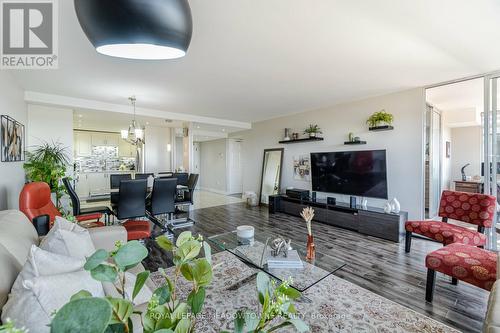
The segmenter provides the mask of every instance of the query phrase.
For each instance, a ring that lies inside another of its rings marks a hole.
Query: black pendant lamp
[[[111,56],[132,59],[172,59],[182,57],[186,54],[192,35],[192,19],[190,7],[187,0],[74,0],[77,17],[84,32],[99,53]]]

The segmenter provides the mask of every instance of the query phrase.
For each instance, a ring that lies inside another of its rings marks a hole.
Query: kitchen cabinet
[[[110,189],[110,185],[109,174],[107,173],[103,173],[99,172],[97,173],[90,173],[86,174],[89,190],[91,196],[96,195],[100,195],[109,193]]]
[[[118,147],[119,145],[119,134],[111,133],[100,133],[94,132],[91,134],[91,138],[92,146],[111,146]]]
[[[120,157],[135,157],[136,147],[133,145],[120,138],[118,152]]]
[[[74,137],[74,144],[75,156],[91,156],[92,152],[92,142],[91,133],[87,132],[75,132]]]

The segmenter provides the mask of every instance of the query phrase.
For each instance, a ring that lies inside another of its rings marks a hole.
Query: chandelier
[[[121,130],[121,138],[130,143],[134,145],[143,144],[144,142],[144,130],[136,120],[136,100],[135,96],[131,96],[129,99],[133,107],[133,114],[134,116],[132,121],[127,129]]]

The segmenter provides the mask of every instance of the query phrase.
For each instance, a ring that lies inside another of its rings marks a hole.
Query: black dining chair
[[[168,224],[175,212],[175,202],[177,187],[177,180],[174,178],[155,178],[151,195],[146,206],[148,218],[164,232],[166,236],[172,237],[173,233],[168,228]]]
[[[151,236],[151,229],[149,221],[141,219],[147,217],[146,210],[147,180],[143,179],[139,180],[120,180],[119,193],[117,205],[113,208],[113,214],[120,220],[127,220],[121,223],[127,231],[127,236],[128,240],[143,239]]]
[[[132,179],[131,174],[125,173],[121,174],[111,174],[110,177],[110,189],[113,190],[119,189],[120,183],[123,180],[130,180]],[[110,195],[110,199],[111,205],[112,207],[116,205],[118,202],[119,193],[111,191]]]
[[[177,183],[178,185],[182,185],[187,186],[188,180],[188,173],[173,173],[173,177],[176,178],[177,178]]]
[[[189,213],[189,206],[194,204],[193,200],[194,196],[194,191],[196,187],[199,176],[198,174],[190,174],[186,183],[187,189],[182,191],[184,192],[182,196],[176,200],[176,214],[187,214],[187,217],[174,220],[171,224],[171,229],[181,228],[193,225],[194,221],[190,218]],[[187,211],[180,208],[188,206]]]
[[[150,177],[154,177],[154,174],[152,173],[136,173],[135,175],[135,179],[146,179],[146,180]]]
[[[105,221],[107,225],[109,218],[112,212],[110,208],[106,206],[100,206],[84,208],[81,208],[80,200],[76,192],[73,187],[69,178],[63,178],[63,183],[70,198],[72,204],[73,216],[87,215],[94,214],[105,214]]]

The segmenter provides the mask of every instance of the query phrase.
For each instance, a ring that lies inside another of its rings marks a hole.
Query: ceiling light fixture
[[[111,56],[132,59],[158,60],[163,59],[173,59],[183,57],[186,53],[190,43],[192,34],[192,19],[190,7],[187,0],[126,0],[119,1],[107,0],[74,0],[77,17],[81,26],[87,37],[99,53]]]
[[[130,143],[134,145],[144,144],[144,130],[136,120],[136,100],[135,96],[131,96],[129,99],[133,107],[133,114],[134,116],[132,121],[128,129],[129,130],[125,129],[120,131],[121,135],[121,138]]]

